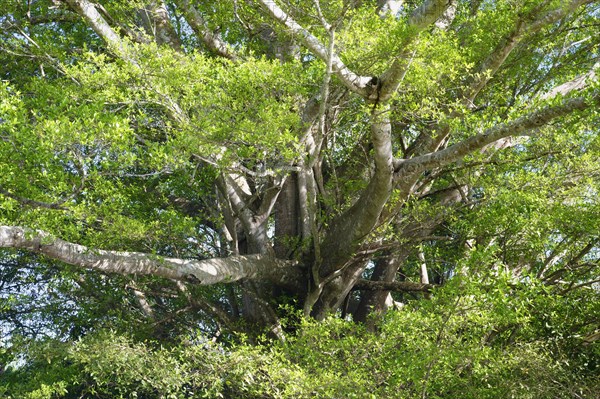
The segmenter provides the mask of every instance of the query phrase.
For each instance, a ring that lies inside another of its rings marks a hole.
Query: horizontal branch
[[[29,23],[32,25],[48,24],[66,22],[76,22],[79,17],[72,13],[65,13],[61,12],[59,13],[49,13],[44,15],[36,16],[28,16]]]
[[[4,189],[0,186],[0,194],[4,196],[12,199],[24,205],[34,207],[58,210],[67,210],[67,208],[63,207],[64,200],[59,203],[50,203],[34,200],[19,196],[8,191]]]
[[[359,279],[354,286],[352,290],[381,291],[412,292],[429,292],[437,285],[402,281],[375,281],[364,279]]]
[[[267,255],[258,255],[236,256],[203,260],[168,258],[146,253],[113,251],[94,249],[59,239],[46,232],[15,226],[0,226],[0,248],[16,248],[43,255],[51,259],[61,261],[65,263],[106,273],[145,275],[161,277],[203,285],[234,282],[243,279],[260,279],[283,285],[292,284],[298,281],[300,273],[294,262],[280,260]]]

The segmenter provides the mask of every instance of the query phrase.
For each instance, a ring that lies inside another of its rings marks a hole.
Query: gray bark
[[[401,249],[380,258],[375,261],[375,267],[369,283],[362,282],[361,284],[357,284],[357,289],[366,289],[363,287],[371,287],[378,286],[382,288],[386,287],[385,284],[398,283],[404,283],[395,281],[397,272],[399,268],[408,257],[410,251]],[[365,323],[368,321],[368,316],[374,312],[379,313],[386,311],[385,302],[390,290],[386,289],[380,289],[378,290],[369,290],[363,293],[357,308],[353,316],[354,320]]]
[[[398,88],[410,65],[410,53],[407,48],[417,37],[418,33],[425,29],[443,16],[450,4],[449,0],[427,0],[411,14],[408,22],[411,28],[412,35],[407,38],[401,45],[400,54],[394,60],[390,68],[382,74],[375,100],[379,102],[384,102],[390,99]]]
[[[259,0],[259,2],[272,18],[279,22],[287,28],[309,49],[322,61],[327,62],[329,56],[327,48],[313,35],[306,29],[300,25],[277,5],[273,0]],[[336,75],[344,83],[347,88],[363,97],[369,97],[372,91],[367,85],[371,81],[371,77],[365,76],[361,76],[350,70],[343,62],[337,54],[332,54],[331,59],[332,68]]]
[[[129,59],[127,53],[127,49],[121,38],[113,29],[92,3],[87,0],[66,0],[67,4],[78,14],[85,19],[90,26],[99,36],[103,38],[112,50],[116,52],[120,56]]]
[[[568,115],[576,111],[584,110],[600,102],[600,96],[598,92],[594,92],[589,100],[581,97],[564,100],[561,104],[542,108],[512,121],[492,127],[479,134],[439,151],[426,154],[407,160],[396,160],[394,163],[397,180],[408,176],[412,176],[416,173],[420,173],[431,167],[441,167],[458,160],[468,154],[506,137],[528,135],[557,118]]]
[[[175,0],[174,2],[182,12],[186,20],[194,31],[197,36],[210,50],[216,54],[234,61],[237,57],[228,44],[222,39],[218,33],[211,31],[206,21],[197,9],[191,4],[189,0]]]
[[[297,175],[294,173],[289,176],[284,185],[274,209],[275,227],[275,237],[274,248],[276,256],[282,259],[287,259],[297,247],[300,243],[293,241],[298,238],[299,232],[299,224],[300,216],[299,211],[297,181]]]
[[[210,285],[220,283],[229,283],[243,279],[268,281],[280,285],[291,285],[296,286],[301,279],[301,272],[295,262],[279,260],[271,256],[261,254],[202,260],[194,260],[162,257],[144,253],[100,250],[69,242],[54,237],[49,233],[16,226],[0,226],[0,248],[22,249],[44,255],[51,259],[77,266],[91,269],[106,273],[149,275],[204,285]]]
[[[373,144],[373,158],[375,166],[373,174],[368,185],[354,205],[333,221],[326,235],[321,249],[322,253],[327,253],[327,258],[323,260],[320,273],[323,278],[334,272],[344,265],[356,250],[362,241],[372,230],[376,224],[383,209],[391,193],[392,185],[392,158],[391,131],[388,109],[387,107],[381,111],[373,110],[371,126],[371,140]]]
[[[175,31],[171,23],[169,13],[165,4],[164,1],[150,1],[146,7],[138,11],[138,13],[142,21],[143,26],[147,33],[154,38],[157,44],[162,45],[166,45],[176,50],[181,51],[182,49],[182,45],[179,37]]]
[[[583,5],[591,2],[591,0],[572,0],[569,3],[558,8],[538,15],[531,15],[525,16],[517,20],[513,29],[496,47],[489,56],[485,59],[476,72],[473,79],[465,93],[465,98],[468,103],[472,103],[476,96],[504,63],[509,55],[525,36],[539,32],[542,28],[556,22],[569,15],[575,10]],[[540,12],[538,10],[533,10],[532,13]],[[526,21],[533,18],[532,22]]]

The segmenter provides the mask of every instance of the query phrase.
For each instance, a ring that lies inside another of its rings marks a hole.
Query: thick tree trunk
[[[274,248],[276,256],[281,259],[288,259],[298,247],[301,243],[299,242],[299,228],[300,218],[298,198],[298,185],[296,173],[292,173],[286,180],[274,209],[275,229],[275,233]]]
[[[374,270],[370,281],[379,282],[391,282],[395,281],[398,270],[408,257],[409,253],[408,248],[404,248],[397,251],[389,252],[376,260]],[[363,291],[360,301],[353,317],[355,321],[366,323],[368,322],[368,317],[372,314],[383,314],[386,310],[386,299],[391,291],[381,290],[379,291]]]
[[[381,110],[373,109],[371,127],[371,139],[374,150],[374,170],[370,182],[354,205],[333,221],[320,247],[323,256],[319,266],[318,276],[313,277],[319,280],[314,283],[321,291],[319,299],[316,303],[312,313],[316,318],[322,318],[339,307],[350,290],[363,271],[365,266],[364,262],[352,261],[353,256],[365,238],[372,230],[378,221],[382,211],[391,193],[392,183],[392,163],[391,128],[389,117],[389,110],[387,106]]]

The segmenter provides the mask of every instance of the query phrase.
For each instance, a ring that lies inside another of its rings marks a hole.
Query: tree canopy
[[[584,397],[599,388],[600,343],[600,82],[600,2],[592,0],[531,0],[305,1],[238,0],[214,2],[191,0],[4,0],[0,6],[0,304],[0,366],[10,368],[0,376],[0,393],[16,397],[117,397],[137,389],[145,397],[405,397]],[[213,367],[198,369],[200,352]]]

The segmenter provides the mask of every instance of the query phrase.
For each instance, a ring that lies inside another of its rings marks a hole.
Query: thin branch
[[[203,300],[193,296],[190,292],[188,288],[184,283],[180,281],[176,281],[176,285],[178,289],[186,298],[190,304],[193,308],[197,308],[212,316],[231,331],[236,331],[234,320],[234,318],[230,315],[222,308],[212,303]]]
[[[576,264],[582,259],[593,249],[594,249],[600,240],[596,238],[589,243],[576,254],[573,258],[569,260],[567,264],[571,267],[572,267]]]
[[[33,200],[13,194],[6,190],[0,187],[0,194],[10,198],[24,205],[35,207],[42,208],[57,210],[67,210],[67,208],[63,207],[62,204],[64,201],[60,203],[50,203],[39,201]]]
[[[76,22],[78,19],[77,15],[70,13],[61,13],[51,14],[36,16],[28,16],[28,20],[31,25],[49,24],[53,23],[68,22]]]
[[[586,287],[593,285],[597,283],[600,283],[600,278],[587,281],[586,281],[573,285],[574,284],[570,284],[568,288],[562,290],[560,294],[563,295],[567,294],[567,293],[579,288]]]
[[[400,54],[395,58],[390,68],[381,75],[381,82],[378,82],[378,92],[375,100],[379,102],[386,101],[395,93],[407,72],[415,55],[409,56],[408,46],[417,38],[418,34],[439,19],[446,11],[453,1],[446,0],[428,0],[412,12],[408,22],[410,31],[410,35],[400,44],[401,50]]]
[[[364,279],[359,279],[354,286],[352,290],[379,291],[411,292],[430,292],[437,285],[425,283],[418,283],[406,281],[375,281]]]

